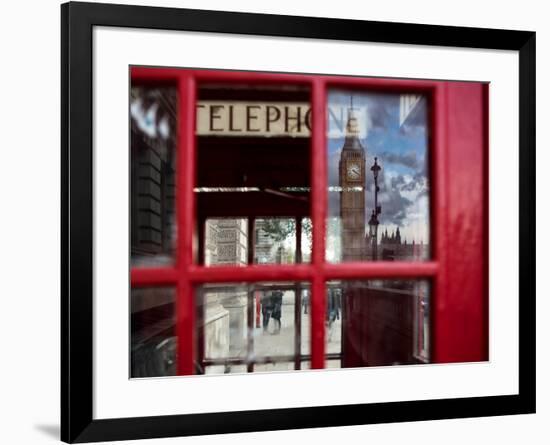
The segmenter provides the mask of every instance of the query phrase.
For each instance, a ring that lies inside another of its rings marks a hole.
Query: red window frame
[[[276,281],[308,281],[311,285],[311,369],[322,369],[325,364],[325,282],[335,279],[409,278],[432,279],[430,326],[431,363],[482,361],[488,359],[488,142],[487,124],[488,85],[476,83],[330,76],[165,68],[131,67],[131,84],[169,84],[178,86],[178,116],[176,204],[177,232],[175,265],[168,267],[130,269],[131,287],[176,286],[176,335],[178,339],[177,375],[193,375],[196,350],[194,287],[202,283]],[[245,267],[224,266],[211,268],[196,264],[196,206],[194,190],[196,174],[196,143],[195,127],[197,86],[210,82],[269,85],[287,83],[308,86],[311,92],[312,123],[310,168],[313,173],[311,187],[312,251],[311,263],[295,265],[249,265]],[[429,99],[431,132],[430,151],[430,192],[432,260],[424,262],[359,262],[330,264],[325,261],[325,238],[327,207],[327,163],[326,130],[327,91],[332,88],[425,94]]]

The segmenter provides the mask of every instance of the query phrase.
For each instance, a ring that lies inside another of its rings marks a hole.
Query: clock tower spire
[[[339,166],[340,202],[340,212],[342,228],[342,249],[343,261],[360,261],[364,259],[365,251],[365,177],[366,151],[359,139],[359,124],[356,111],[353,107],[353,97],[352,97],[347,119],[345,141],[341,151]]]

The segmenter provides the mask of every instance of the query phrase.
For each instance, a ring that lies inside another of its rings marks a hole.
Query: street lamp
[[[374,158],[374,163],[371,168],[372,173],[373,172],[375,187],[375,196],[374,208],[372,212],[371,217],[368,223],[369,225],[369,234],[373,243],[372,248],[372,254],[373,260],[377,260],[377,249],[378,243],[377,238],[378,226],[379,224],[378,215],[381,214],[381,207],[378,203],[378,193],[380,189],[378,185],[378,175],[381,168],[377,162],[377,157]]]
[[[376,261],[377,255],[377,228],[379,223],[374,210],[373,210],[370,218],[368,222],[369,228],[369,239],[371,240],[372,246],[372,259]]]

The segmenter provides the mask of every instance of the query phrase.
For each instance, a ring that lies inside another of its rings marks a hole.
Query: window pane
[[[130,302],[131,318],[130,322],[131,328],[131,377],[135,378],[146,377],[156,377],[176,375],[176,359],[175,314],[174,310],[175,292],[174,288],[133,288],[131,292]]]
[[[149,88],[133,86],[130,91],[130,122],[131,132],[130,145],[131,171],[130,197],[131,205],[131,265],[136,266],[156,266],[172,262],[173,256],[175,233],[174,207],[175,187],[175,140],[177,132],[176,101],[176,88]]]
[[[255,219],[255,255],[254,262],[258,264],[291,264],[295,263],[296,257],[296,223],[294,219],[274,218],[268,218],[264,219]]]
[[[335,283],[327,283],[326,304],[326,313],[325,318],[326,324],[325,347],[326,350],[327,368],[330,361],[332,365],[334,361],[341,358],[342,349],[341,345],[342,333],[342,290],[341,286]]]
[[[297,86],[275,87],[251,85],[201,85],[198,91],[197,112],[197,183],[195,188],[200,229],[205,238],[198,256],[207,266],[218,264],[213,259],[219,243],[227,242],[216,235],[220,221],[230,222],[244,219],[251,232],[240,229],[242,250],[247,252],[245,263],[290,264],[297,262],[297,222],[309,217],[310,171],[310,124],[309,90]],[[309,251],[302,251],[302,258],[309,258]],[[309,244],[302,239],[300,246],[309,248]],[[301,229],[311,231],[310,225]],[[240,256],[233,264],[240,264]],[[232,253],[236,249],[228,248]]]
[[[310,218],[303,218],[301,224],[302,228],[301,233],[301,261],[297,262],[306,263],[311,263],[312,241],[312,222]]]
[[[327,244],[326,259],[331,262],[380,260],[391,261],[408,261],[425,260],[430,258],[428,147],[430,131],[428,123],[427,97],[421,95],[354,92],[333,90],[329,92],[328,115],[328,199]]]
[[[427,363],[430,361],[429,320],[430,284],[425,280],[371,280],[367,281],[335,281],[327,283],[327,311],[326,315],[327,367],[356,367]]]
[[[206,266],[225,265],[232,265],[243,266],[247,265],[248,259],[248,220],[245,218],[240,218],[232,219],[228,218],[220,219],[214,219],[208,218],[205,225],[204,263]]]
[[[309,316],[297,295],[303,295],[308,288],[306,284],[288,283],[260,283],[262,284],[216,285],[205,285],[198,288],[196,294],[197,312],[198,316],[197,325],[198,354],[197,365],[199,373],[209,374],[276,371],[300,369],[302,361],[306,359],[304,355],[309,349],[309,345],[304,347],[310,336],[305,339],[300,334],[309,328]]]
[[[301,262],[306,263],[310,262],[311,252],[311,221],[308,217],[302,219],[301,235],[300,244],[302,250],[298,252],[297,225],[296,220],[287,218],[260,218],[254,220],[254,231],[252,240],[249,240],[248,229],[248,218],[207,218],[204,227],[204,262],[205,266],[228,265],[247,266],[249,242],[254,241],[254,264],[293,264],[300,261],[298,255],[301,255]]]

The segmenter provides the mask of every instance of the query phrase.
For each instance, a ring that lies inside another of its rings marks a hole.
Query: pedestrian
[[[309,298],[309,290],[307,289],[303,289],[302,292],[302,305],[304,308],[304,314],[308,314]]]
[[[282,290],[275,290],[272,294],[273,309],[272,313],[272,317],[277,324],[274,331],[274,334],[279,334],[281,330],[282,305],[283,294]]]
[[[335,289],[335,294],[334,303],[336,311],[336,319],[339,320],[340,318],[340,314],[342,306],[342,291],[340,288],[336,288],[338,289]]]
[[[267,332],[268,330],[269,321],[272,315],[273,309],[273,302],[272,293],[269,291],[264,291],[261,298],[261,304],[262,320],[263,332]]]
[[[329,288],[327,292],[327,326],[330,328],[334,322],[339,316],[339,307],[337,301],[336,289]]]

